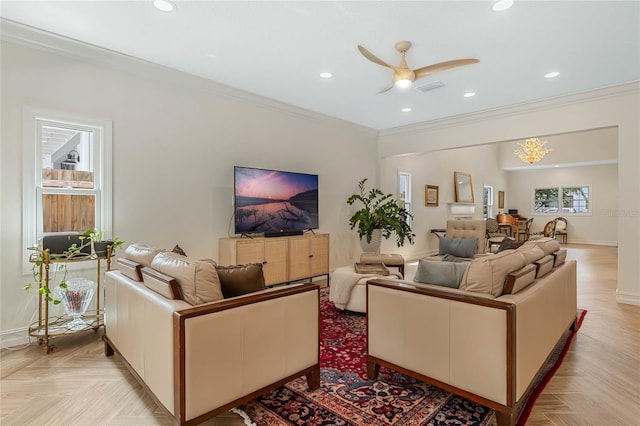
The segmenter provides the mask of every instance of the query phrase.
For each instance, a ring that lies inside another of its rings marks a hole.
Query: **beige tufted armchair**
[[[482,254],[486,252],[485,248],[486,244],[485,240],[486,234],[486,225],[483,219],[476,220],[447,220],[446,237],[453,238],[466,238],[477,237],[477,245],[476,254]]]

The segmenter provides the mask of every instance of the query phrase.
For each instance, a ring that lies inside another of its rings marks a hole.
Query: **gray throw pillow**
[[[463,275],[470,262],[449,262],[422,260],[419,260],[419,264],[414,279],[415,282],[430,284],[454,288],[458,288],[460,284]]]
[[[439,255],[449,254],[458,257],[471,258],[475,255],[477,247],[477,237],[463,238],[453,238],[443,237],[439,239]]]
[[[472,258],[466,258],[454,256],[450,254],[444,254],[442,258],[442,261],[449,262],[468,262],[474,259]]]

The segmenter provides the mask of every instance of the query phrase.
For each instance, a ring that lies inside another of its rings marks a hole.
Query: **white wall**
[[[625,303],[640,304],[640,261],[640,192],[637,187],[640,180],[640,120],[640,82],[629,84],[558,98],[518,107],[508,108],[428,123],[421,125],[382,132],[379,138],[379,152],[381,157],[429,151],[451,147],[473,146],[502,141],[524,139],[533,135],[552,135],[608,127],[616,127],[618,132],[617,147],[619,160],[618,169],[618,208],[612,213],[618,220],[618,279],[617,300]]]
[[[559,165],[563,166],[614,163],[618,163],[618,131],[617,127],[604,128],[587,130],[540,137],[543,141],[547,141],[545,147],[552,150],[542,160],[534,165],[522,162],[513,152],[520,147],[517,143],[523,143],[522,139],[516,141],[500,143],[500,159],[499,164],[502,169],[527,171],[528,170]],[[534,137],[538,135],[530,135]]]
[[[455,202],[454,177],[454,170],[471,174],[474,191],[475,209],[474,219],[482,219],[482,198],[484,185],[494,186],[494,210],[497,215],[498,191],[506,191],[505,173],[498,167],[498,144],[465,148],[445,150],[412,155],[387,157],[380,160],[380,172],[383,191],[397,194],[397,176],[399,171],[411,172],[412,176],[413,231],[416,235],[415,244],[397,248],[393,238],[383,242],[382,251],[400,253],[411,260],[434,253],[438,250],[438,241],[436,236],[430,233],[431,229],[445,228],[447,219],[451,218],[450,203]],[[425,188],[426,184],[439,186],[439,207],[425,207]]]
[[[612,213],[617,209],[618,201],[618,168],[616,164],[606,165],[578,167],[566,167],[513,172],[507,172],[507,187],[508,201],[505,207],[510,208],[517,208],[520,214],[526,217],[533,217],[532,232],[541,232],[547,221],[563,215],[568,221],[568,242],[607,245],[617,245],[618,223],[617,217]],[[589,215],[575,215],[559,213],[549,214],[537,214],[533,212],[533,187],[585,186],[591,185],[590,203],[592,211]]]
[[[22,337],[36,307],[35,294],[27,294],[22,288],[31,278],[21,274],[21,259],[25,251],[22,242],[22,115],[24,106],[113,121],[113,234],[128,243],[141,242],[170,249],[177,243],[192,257],[217,259],[218,238],[227,236],[232,212],[233,165],[242,165],[319,174],[320,231],[331,234],[331,268],[349,264],[356,255],[357,235],[347,227],[351,209],[345,201],[365,176],[377,182],[377,134],[371,130],[246,95],[185,74],[146,64],[123,65],[119,68],[101,64],[92,59],[76,59],[71,52],[60,54],[3,40],[1,69],[2,87],[1,173],[2,205],[0,211],[1,240],[0,331],[6,337],[13,330]],[[103,62],[113,62],[106,52],[94,52]]]

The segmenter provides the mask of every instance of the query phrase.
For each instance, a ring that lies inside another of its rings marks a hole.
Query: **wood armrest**
[[[274,299],[293,295],[310,291],[317,291],[319,299],[319,284],[302,284],[273,288],[275,289],[268,289],[232,298],[203,304],[184,309],[174,312],[174,317],[178,319],[183,319],[205,315],[212,313],[226,310]]]
[[[449,292],[444,290],[440,290],[415,286],[409,283],[389,281],[381,279],[374,279],[367,281],[367,285],[373,285],[397,290],[421,294],[427,296],[467,303],[501,309],[515,309],[515,304],[507,302],[475,296],[471,294],[458,294]]]

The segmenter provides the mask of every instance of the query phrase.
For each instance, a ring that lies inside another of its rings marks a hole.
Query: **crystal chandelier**
[[[525,163],[533,164],[543,159],[544,156],[552,150],[543,146],[548,142],[544,141],[541,141],[537,138],[532,138],[526,140],[524,144],[519,143],[521,149],[514,151],[517,156]]]

